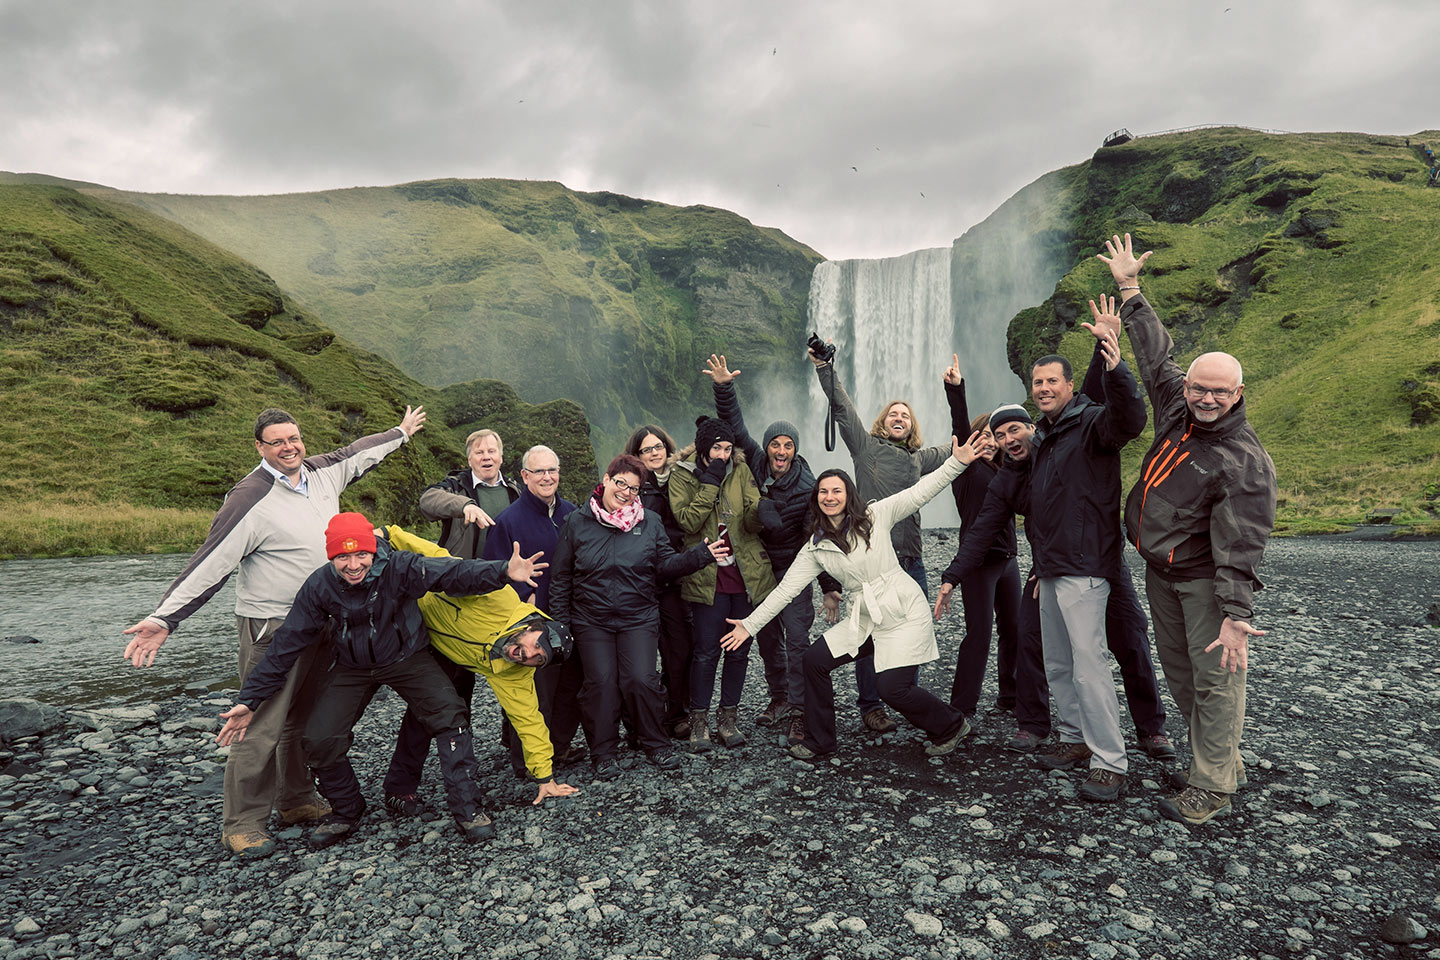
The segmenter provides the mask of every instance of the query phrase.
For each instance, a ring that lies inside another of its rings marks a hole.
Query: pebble
[[[903,918],[909,923],[916,934],[925,937],[938,937],[942,931],[943,927],[942,922],[935,916],[925,913],[914,911],[906,911]]]
[[[1382,848],[1387,849],[1392,849],[1401,846],[1401,841],[1384,833],[1372,832],[1365,834],[1373,843]]]
[[[985,929],[990,936],[997,939],[1008,939],[1011,935],[1011,931],[1009,927],[1001,921],[993,917],[986,919]]]

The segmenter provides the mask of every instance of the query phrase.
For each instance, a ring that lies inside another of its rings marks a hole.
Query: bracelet
[[[1140,287],[1137,285],[1132,285],[1130,286],[1121,286],[1117,288],[1120,291],[1132,290],[1139,291]]]

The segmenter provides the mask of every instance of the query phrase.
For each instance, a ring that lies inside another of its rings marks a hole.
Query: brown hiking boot
[[[1094,802],[1113,802],[1118,800],[1125,790],[1126,779],[1123,774],[1096,767],[1091,769],[1087,778],[1078,788],[1077,793],[1081,799]]]
[[[292,825],[314,821],[318,821],[332,812],[331,804],[320,798],[315,798],[308,802],[300,804],[295,807],[279,810],[279,816],[286,825]]]
[[[1228,814],[1232,808],[1230,795],[1209,791],[1196,787],[1188,787],[1173,798],[1163,798],[1159,801],[1160,813],[1168,819],[1194,826],[1202,824],[1217,816]]]
[[[894,720],[889,717],[883,707],[878,707],[863,714],[863,725],[867,732],[879,734],[890,733],[897,729],[898,725]]]
[[[671,735],[672,739],[689,740],[691,729],[691,723],[689,713],[681,716],[671,724]]]
[[[1062,742],[1056,744],[1046,751],[1040,754],[1037,760],[1037,765],[1046,770],[1067,770],[1072,769],[1091,758],[1093,752],[1083,743]]]
[[[688,722],[690,727],[688,738],[688,746],[690,751],[696,753],[709,751],[712,746],[709,729],[709,720],[708,711],[698,710],[690,713]]]
[[[792,746],[802,743],[805,737],[805,727],[803,713],[797,712],[791,715],[788,726],[787,737],[787,745]]]
[[[222,843],[231,854],[239,858],[256,859],[266,857],[275,852],[276,844],[274,839],[262,831],[254,831],[243,833],[227,834],[222,836]]]
[[[769,705],[754,719],[758,725],[769,726],[780,722],[790,709],[785,695],[772,695]]]
[[[717,711],[717,736],[720,742],[728,748],[734,748],[742,745],[747,741],[744,735],[738,728],[738,707],[722,708]]]

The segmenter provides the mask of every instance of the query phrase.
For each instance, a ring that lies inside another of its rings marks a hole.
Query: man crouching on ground
[[[537,562],[541,554],[522,559],[516,547],[508,563],[422,557],[378,542],[370,522],[359,513],[341,513],[332,518],[325,532],[328,563],[307,577],[264,659],[247,678],[233,708],[219,715],[227,721],[216,738],[223,746],[242,740],[254,710],[280,687],[294,661],[311,645],[328,645],[332,666],[305,729],[303,744],[310,768],[334,812],[310,832],[313,845],[327,847],[350,833],[367,807],[348,757],[355,725],[380,685],[390,686],[414,709],[437,744],[451,812],[468,841],[486,839],[495,833],[489,818],[479,810],[475,792],[473,744],[465,704],[427,649],[430,640],[416,600],[429,591],[466,596],[496,590],[511,581],[531,585],[547,564]]]

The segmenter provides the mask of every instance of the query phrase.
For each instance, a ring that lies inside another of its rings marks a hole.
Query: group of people
[[[1030,392],[1038,418],[1016,403],[970,419],[957,355],[943,376],[952,419],[949,442],[926,447],[912,406],[893,401],[866,427],[836,374],[832,352],[814,340],[809,354],[854,468],[811,471],[795,424],[777,419],[756,440],[746,426],[726,357],[708,360],[717,416],[697,419],[693,443],[682,447],[658,424],[638,428],[582,505],[559,497],[560,458],[546,445],[523,453],[518,484],[502,475],[503,440],[487,428],[466,438],[466,465],[424,490],[418,509],[440,527],[438,543],[339,509],[339,492],[424,427],[424,410],[408,408],[399,427],[310,458],[293,416],[271,408],[254,427],[261,463],[230,492],[204,543],[150,616],[128,629],[127,660],[148,666],[167,637],[238,569],[236,604],[242,688],[217,738],[228,745],[222,842],[236,856],[263,856],[276,849],[268,821],[311,824],[311,841],[323,847],[351,833],[367,806],[348,756],[355,725],[380,685],[392,687],[408,704],[384,784],[384,806],[397,817],[422,813],[418,789],[430,742],[435,742],[451,814],[466,840],[493,836],[494,826],[477,802],[471,711],[476,674],[486,679],[505,715],[501,735],[515,773],[538,784],[534,803],[577,792],[553,771],[586,755],[574,738],[582,728],[595,779],[620,777],[622,737],[662,772],[680,767],[675,744],[694,752],[745,744],[747,722],[782,729],[791,755],[815,759],[838,749],[833,670],[854,663],[861,729],[880,734],[897,728],[886,706],[927,735],[930,756],[950,754],[972,729],[993,635],[998,636],[998,711],[1014,713],[1019,729],[1007,746],[1031,754],[1049,740],[1053,697],[1059,737],[1037,759],[1043,769],[1090,768],[1078,795],[1103,802],[1124,794],[1127,752],[1105,648],[1116,654],[1142,751],[1173,759],[1143,613],[1120,554],[1127,535],[1146,562],[1146,588],[1163,672],[1189,728],[1191,764],[1160,812],[1195,825],[1225,811],[1244,776],[1239,751],[1254,590],[1275,503],[1275,470],[1245,419],[1241,365],[1227,354],[1202,354],[1183,374],[1170,358],[1173,343],[1138,288],[1142,264],[1128,236],[1105,242],[1120,297],[1091,302],[1096,353],[1079,392],[1067,360],[1054,354],[1035,361]],[[950,486],[963,522],[958,550],[931,605],[917,511]],[[1127,329],[1156,415],[1155,440],[1120,518],[1120,450],[1144,429],[1147,408],[1118,346]],[[919,667],[939,657],[935,631],[959,587],[965,625],[948,701],[919,685]],[[739,715],[752,638],[758,640],[769,704],[753,718]],[[1016,563],[1015,516],[1022,516],[1034,566],[1023,582]],[[812,643],[817,580],[827,631]]]

